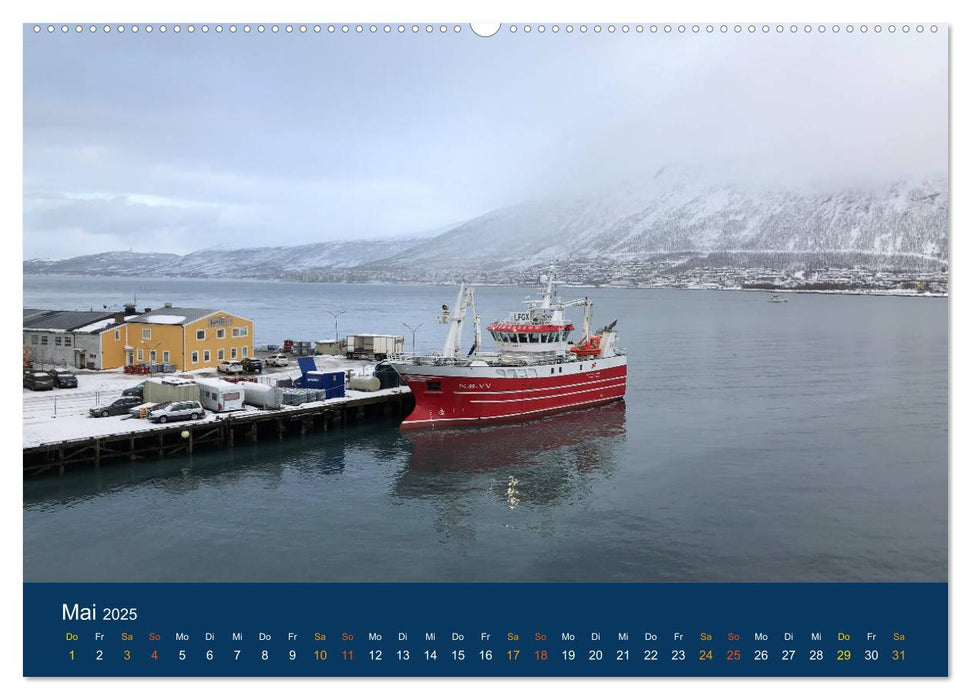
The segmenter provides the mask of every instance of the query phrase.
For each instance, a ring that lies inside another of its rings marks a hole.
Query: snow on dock
[[[89,408],[109,405],[127,389],[145,380],[145,376],[124,375],[121,371],[87,372],[77,371],[79,388],[37,392],[23,390],[23,447],[25,476],[55,468],[61,471],[68,465],[86,463],[98,465],[106,459],[160,457],[181,452],[192,453],[194,447],[209,444],[232,446],[238,438],[255,444],[260,436],[272,435],[280,438],[295,431],[301,435],[373,417],[401,416],[411,393],[406,386],[364,392],[347,389],[343,397],[267,409],[247,405],[241,410],[219,413],[208,411],[202,419],[159,424],[127,415],[96,417],[89,416]],[[355,376],[371,374],[373,363],[324,356],[316,358],[318,369],[326,371],[354,370]],[[284,368],[266,368],[264,375],[247,376],[265,384],[301,376],[296,365]],[[203,379],[222,375],[211,369],[182,373],[177,376]]]

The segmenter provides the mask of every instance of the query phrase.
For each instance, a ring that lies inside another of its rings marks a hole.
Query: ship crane
[[[473,347],[468,355],[472,355],[481,345],[481,339],[480,316],[475,312],[474,299],[474,289],[462,282],[454,304],[454,310],[450,310],[448,305],[443,305],[443,312],[438,318],[439,323],[446,323],[450,325],[443,349],[443,357],[449,359],[459,359],[460,355],[462,331],[467,311],[471,306],[475,333],[475,339]]]

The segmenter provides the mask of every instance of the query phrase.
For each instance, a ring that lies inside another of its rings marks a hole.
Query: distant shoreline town
[[[557,274],[567,286],[577,288],[673,289],[726,291],[751,291],[946,297],[949,292],[947,272],[893,271],[875,271],[862,268],[825,268],[808,271],[791,271],[769,268],[748,268],[716,267],[606,279],[587,276],[561,265]],[[292,273],[277,277],[253,276],[153,275],[161,279],[236,279],[242,281],[273,281],[309,283],[363,284],[367,285],[426,284],[436,286],[451,286],[463,280],[482,286],[512,286],[533,287],[543,270],[531,268],[512,272],[441,271],[436,275],[418,279],[411,275],[380,274],[374,275],[323,273]],[[25,271],[25,275],[35,276],[92,277],[134,277],[117,272],[106,274]]]

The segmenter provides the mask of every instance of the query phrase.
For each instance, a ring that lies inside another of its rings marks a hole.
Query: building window
[[[225,358],[225,350],[223,349],[219,349],[217,353],[217,359],[220,360],[224,360]]]
[[[199,355],[198,351],[194,351],[191,355],[191,360],[193,364],[198,364],[199,360]]]
[[[204,350],[203,356],[203,360],[205,363],[209,363],[211,355],[210,354],[210,350]]]
[[[248,328],[246,327],[241,327],[239,330],[239,335],[242,337],[247,337],[248,335]]]
[[[247,356],[248,358],[248,346],[243,345],[245,346],[242,346],[242,357],[246,358]]]
[[[39,335],[35,334],[31,336],[31,344],[36,346],[39,342]]]
[[[143,349],[138,349],[137,352],[137,359],[138,361],[142,361],[144,360],[144,356]]]
[[[156,350],[151,350],[150,353],[150,362],[155,362],[157,358],[157,355]]]
[[[225,329],[217,329],[217,339],[221,339],[225,338]]]
[[[116,341],[120,340],[120,330],[115,330],[114,333],[114,338]]]
[[[169,363],[170,361],[170,352],[168,351],[163,351],[163,357],[162,355],[163,363]]]
[[[204,330],[197,330],[196,333],[196,340],[205,340],[206,336],[206,331]]]
[[[57,346],[61,346],[62,344],[62,337],[60,336],[55,336],[54,341],[54,345]]]
[[[231,334],[233,337],[237,337],[240,335],[239,330],[239,328],[234,327]]]
[[[231,351],[231,359],[236,359],[237,355],[237,348],[232,346]]]
[[[151,331],[150,327],[142,330],[142,339],[147,340],[151,339]]]
[[[72,338],[69,336],[65,336],[63,342],[65,347],[71,347],[72,345]]]
[[[48,345],[49,341],[49,337],[46,335],[42,335],[40,341],[41,339],[41,345],[44,346]]]

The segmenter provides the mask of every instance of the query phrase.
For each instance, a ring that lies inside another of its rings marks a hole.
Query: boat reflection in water
[[[523,423],[476,428],[441,429],[433,431],[416,431],[405,434],[406,449],[412,448],[408,464],[396,480],[394,492],[397,497],[448,500],[487,490],[510,507],[550,505],[581,497],[589,479],[608,475],[616,461],[614,453],[626,440],[625,403],[620,401],[598,407],[573,411]]]

